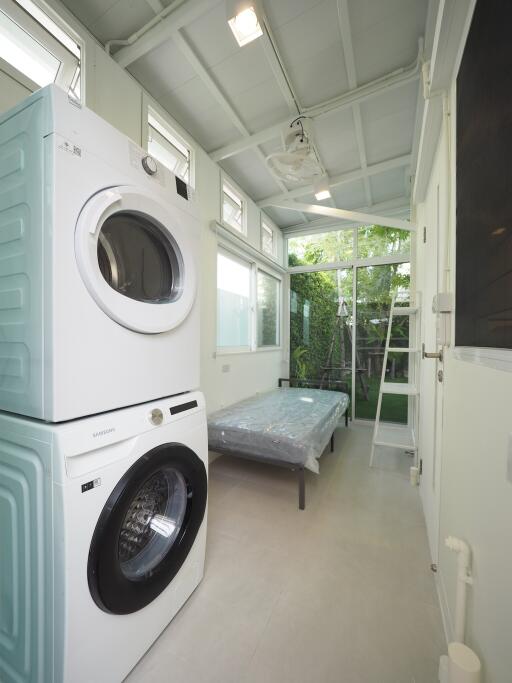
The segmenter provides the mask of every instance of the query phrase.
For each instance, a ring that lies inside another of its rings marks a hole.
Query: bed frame
[[[284,462],[280,460],[265,458],[263,459],[255,455],[241,454],[237,453],[236,455],[231,451],[215,448],[215,452],[234,457],[239,457],[243,459],[266,463],[278,466],[298,473],[298,490],[299,510],[305,510],[305,468],[296,464]],[[290,387],[315,388],[319,388],[320,380],[306,380],[295,378],[278,378],[278,384],[279,388],[283,388],[283,383],[287,383]],[[334,430],[330,438],[330,452],[334,452]],[[345,426],[348,427],[349,414],[348,413],[350,404],[348,404],[345,413]],[[331,385],[335,382],[346,388],[347,385],[338,381],[331,381]],[[312,386],[316,383],[317,386]]]

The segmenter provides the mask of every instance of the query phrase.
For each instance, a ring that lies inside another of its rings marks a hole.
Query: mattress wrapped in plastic
[[[318,474],[318,461],[340,419],[347,409],[349,398],[345,393],[317,389],[282,388],[257,395],[214,413],[208,417],[208,428],[209,450],[266,460],[280,461],[284,463],[301,465]]]

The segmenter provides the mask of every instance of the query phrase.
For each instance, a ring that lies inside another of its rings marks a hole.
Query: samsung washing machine
[[[53,422],[68,420],[196,389],[199,385],[199,315],[196,295],[200,231],[197,204],[189,187],[93,112],[70,101],[65,93],[53,85],[38,91],[0,118],[0,409]]]
[[[119,683],[127,675],[199,584],[203,574],[206,534],[207,482],[207,436],[203,395],[196,392],[62,424],[53,425],[4,413],[0,415],[0,676],[1,683]]]

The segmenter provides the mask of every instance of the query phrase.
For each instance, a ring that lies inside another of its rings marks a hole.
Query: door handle
[[[437,359],[441,361],[442,363],[443,359],[443,351],[441,350],[438,352],[426,352],[425,349],[425,345],[426,344],[422,343],[422,357],[423,359],[428,358]]]

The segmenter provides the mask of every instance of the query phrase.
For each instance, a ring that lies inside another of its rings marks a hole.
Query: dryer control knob
[[[141,162],[144,170],[150,175],[156,174],[158,169],[157,163],[153,157],[147,155],[143,157]]]
[[[157,426],[161,425],[163,421],[163,412],[159,409],[153,409],[150,414],[149,417],[150,422],[154,425]]]

